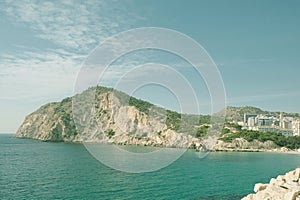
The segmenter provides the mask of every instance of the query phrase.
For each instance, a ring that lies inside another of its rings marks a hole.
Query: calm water
[[[129,174],[116,171],[103,165],[93,158],[86,150],[84,146],[79,144],[47,143],[30,140],[12,138],[8,135],[0,135],[0,199],[114,199],[173,199],[189,199],[194,200],[217,199],[226,199],[230,200],[239,199],[246,194],[252,192],[253,186],[256,182],[268,182],[270,178],[286,172],[300,165],[300,157],[296,155],[271,154],[263,153],[212,153],[204,159],[199,160],[193,151],[189,151],[172,165],[157,172],[142,174]]]

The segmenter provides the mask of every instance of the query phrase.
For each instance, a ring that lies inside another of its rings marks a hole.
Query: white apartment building
[[[300,136],[300,121],[298,118],[296,121],[295,119],[292,123],[293,135]]]
[[[244,116],[243,129],[251,130],[255,130],[265,132],[275,132],[280,133],[286,136],[291,136],[295,135],[300,136],[300,119],[295,119],[292,117],[284,117],[282,113],[281,113],[279,118],[276,117],[271,115],[264,115],[258,114],[260,115],[252,114],[246,114],[245,112]]]

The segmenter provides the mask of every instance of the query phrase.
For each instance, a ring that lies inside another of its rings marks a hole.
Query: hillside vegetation
[[[250,142],[257,140],[261,142],[272,141],[277,145],[281,147],[285,147],[291,149],[299,149],[300,147],[300,136],[292,136],[288,137],[281,135],[283,134],[277,133],[263,132],[247,130],[242,130],[240,131],[235,133],[231,133],[227,134],[219,139],[225,142],[232,142],[234,139],[239,138],[243,138]]]

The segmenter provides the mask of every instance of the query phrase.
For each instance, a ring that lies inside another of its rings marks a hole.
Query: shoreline
[[[293,155],[299,154],[300,156],[300,152],[297,150],[288,150],[272,149],[264,149],[266,150],[260,149],[225,149],[221,150],[217,149],[219,150],[213,150],[210,152],[231,152],[244,153],[242,152],[247,153],[266,153],[283,154],[295,154]]]
[[[282,148],[270,149],[216,149],[208,151],[210,152],[233,152],[244,153],[242,152],[249,153],[266,153],[285,154],[300,155],[300,151],[298,150],[291,150],[284,147],[280,147]],[[18,139],[26,139],[38,141],[48,143],[57,143],[76,144],[84,144],[84,142],[80,141],[45,141],[33,138],[20,137],[16,137],[15,134],[1,134],[4,135],[10,135],[10,137]],[[105,143],[108,144],[125,146],[130,145],[134,146],[147,147],[159,147],[164,148],[161,146],[151,146],[153,145],[148,146],[132,144],[123,144]],[[198,150],[193,148],[187,148],[185,149],[194,150],[198,152],[202,152]],[[165,148],[169,148],[171,147],[167,147]]]

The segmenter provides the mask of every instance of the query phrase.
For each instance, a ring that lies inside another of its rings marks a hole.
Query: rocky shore
[[[272,141],[268,141],[262,142],[255,140],[251,142],[249,142],[243,138],[237,138],[230,142],[225,142],[221,140],[218,140],[216,144],[212,150],[214,151],[231,152],[261,152],[282,153],[300,153],[300,149],[296,150],[292,150],[285,147],[280,147],[273,142]]]
[[[272,178],[268,184],[264,184],[260,183],[255,184],[254,189],[255,194],[250,194],[243,198],[241,199],[244,200],[300,200],[300,167],[299,167],[294,170],[289,172],[284,175],[279,175],[276,179]]]

